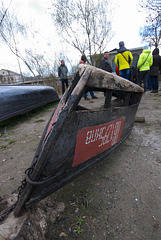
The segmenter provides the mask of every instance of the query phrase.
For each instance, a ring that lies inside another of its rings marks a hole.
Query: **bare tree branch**
[[[148,43],[150,46],[154,46],[157,47],[160,45],[161,37],[161,1],[155,0],[140,0],[140,5],[144,12],[145,11],[147,14],[146,21],[146,25],[145,27],[140,29],[140,34],[142,38],[143,41]]]
[[[89,56],[92,64],[92,55],[100,52],[105,49],[106,45],[111,39],[111,16],[107,9],[109,9],[109,0],[99,0],[95,1],[91,0],[57,0],[53,4],[52,14],[55,24],[60,35],[66,42],[75,48],[81,53],[87,52]]]
[[[2,17],[0,22],[0,26],[1,26],[4,19],[11,4],[12,0],[11,0],[8,7],[6,8],[4,13]]]

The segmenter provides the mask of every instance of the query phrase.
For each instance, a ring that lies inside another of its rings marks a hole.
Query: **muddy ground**
[[[136,122],[129,138],[118,148],[107,157],[86,172],[51,196],[53,202],[53,206],[60,202],[64,202],[65,206],[65,210],[58,216],[52,227],[49,231],[53,233],[53,240],[59,239],[98,240],[160,240],[161,238],[161,136],[161,92],[159,91],[156,95],[149,92],[145,93],[138,110],[137,116],[141,117],[145,116],[145,122]],[[15,192],[23,179],[25,169],[29,167],[34,155],[44,129],[50,117],[53,110],[57,105],[50,103],[47,107],[36,110],[5,123],[1,128],[0,135],[0,196]],[[99,104],[103,96],[99,96],[98,100],[82,101],[90,105],[95,101]]]

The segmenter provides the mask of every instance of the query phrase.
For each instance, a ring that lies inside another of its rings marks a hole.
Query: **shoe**
[[[95,96],[93,97],[91,98],[93,99],[97,99],[99,98]]]
[[[87,96],[85,99],[86,100],[90,100]]]
[[[154,90],[152,91],[150,92],[152,93],[158,93],[158,90]]]

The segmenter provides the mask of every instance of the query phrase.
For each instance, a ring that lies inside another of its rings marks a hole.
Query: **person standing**
[[[130,72],[130,67],[132,63],[133,59],[133,57],[131,53],[128,49],[125,48],[124,43],[122,40],[120,43],[119,41],[119,49],[117,51],[117,55],[115,57],[115,63],[116,65],[119,69],[120,76],[124,78],[129,80]]]
[[[143,80],[144,86],[144,92],[146,92],[147,88],[147,81],[149,73],[150,67],[152,66],[153,62],[153,58],[151,54],[151,51],[150,51],[148,46],[147,45],[143,47],[143,52],[140,54],[139,59],[137,65],[138,69],[139,67],[138,78],[138,83],[141,87],[142,83]]]
[[[102,69],[108,72],[112,73],[112,67],[110,61],[108,60],[109,56],[109,52],[106,51],[104,54],[104,55],[101,60],[101,69]]]
[[[79,64],[85,64],[87,62],[87,58],[85,54],[84,53],[81,57],[81,61],[80,59]],[[97,99],[99,98],[95,96],[93,91],[90,91],[90,96],[91,94],[92,99]],[[84,95],[84,99],[86,100],[90,100],[87,96],[88,92],[87,90]]]
[[[159,54],[159,49],[157,48],[155,48],[152,53],[153,57],[153,63],[151,67],[150,68],[150,76],[152,84],[152,89],[151,93],[157,93],[158,91],[158,76],[160,71],[161,73],[161,56]]]
[[[112,67],[110,61],[108,60],[109,56],[109,52],[105,51],[107,52],[104,52],[104,56],[102,57],[100,66],[102,70],[112,73]],[[106,93],[104,93],[104,96],[106,96]]]
[[[68,69],[65,64],[65,61],[63,60],[61,60],[61,64],[58,69],[58,76],[60,77],[62,85],[62,94],[64,94],[65,90],[65,84],[67,89],[68,87],[68,78],[67,73],[68,75]]]

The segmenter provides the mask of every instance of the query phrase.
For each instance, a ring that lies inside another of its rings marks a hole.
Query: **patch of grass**
[[[16,140],[9,140],[9,144],[13,144],[15,141]]]
[[[154,98],[152,99],[155,101],[159,101],[160,102],[161,101],[160,96],[161,98],[161,94],[156,94]]]
[[[5,128],[7,126],[14,126],[16,122],[20,119],[22,115],[18,115],[18,116],[13,117],[9,119],[5,120],[0,123],[0,129]]]
[[[1,144],[0,149],[2,149],[2,150],[6,148],[6,146],[2,145]]]
[[[0,137],[4,136],[5,129],[6,130],[10,130],[21,121],[25,121],[26,119],[25,113],[24,115],[19,115],[6,120],[0,123]]]
[[[53,102],[55,103],[50,103],[44,106],[36,108],[26,113],[19,115],[16,116],[9,119],[5,120],[1,122],[0,123],[0,136],[1,138],[4,134],[4,130],[6,127],[10,130],[11,129],[20,122],[21,122],[21,123],[34,117],[38,114],[45,111],[46,110],[50,108],[56,108],[56,107],[58,103],[59,102]],[[39,121],[43,121],[45,120],[41,120]]]
[[[57,102],[50,103],[45,106],[45,109],[56,108],[59,102],[60,101],[55,101]]]
[[[89,201],[87,197],[88,190],[85,190],[85,191],[84,195],[83,193],[81,198],[82,200],[82,208],[83,210],[87,210],[89,206]]]
[[[10,139],[0,139],[0,141],[6,142],[10,141]]]
[[[45,122],[45,120],[44,119],[41,119],[34,121],[34,123]]]
[[[83,233],[83,229],[82,231],[81,227],[83,220],[83,218],[82,217],[78,217],[75,219],[76,225],[76,226],[74,230],[73,229],[73,234],[77,234],[75,235]]]
[[[145,122],[145,124],[144,122],[145,126],[151,126],[151,123]]]
[[[12,144],[17,141],[15,140],[7,139],[3,139],[1,140],[0,138],[1,143],[3,141],[4,142],[8,142],[8,144]],[[2,145],[1,144],[0,149],[4,149],[7,148],[7,145]]]

